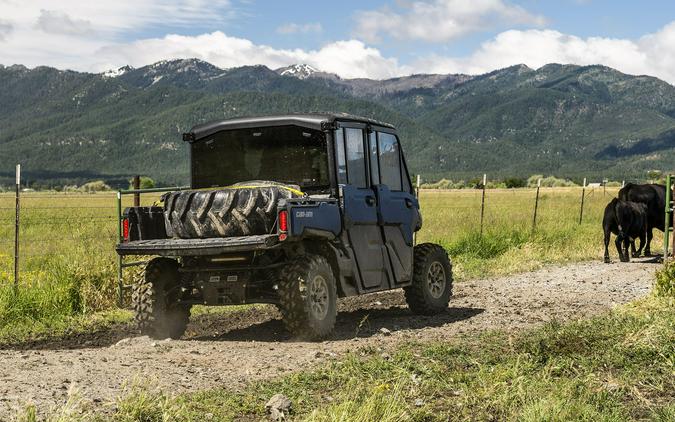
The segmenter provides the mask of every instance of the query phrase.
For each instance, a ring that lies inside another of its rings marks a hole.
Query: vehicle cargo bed
[[[214,255],[224,253],[256,250],[269,248],[278,243],[278,236],[275,234],[268,234],[264,235],[258,235],[235,237],[196,239],[157,239],[132,241],[118,244],[116,248],[119,255],[148,255],[171,256],[187,256]]]

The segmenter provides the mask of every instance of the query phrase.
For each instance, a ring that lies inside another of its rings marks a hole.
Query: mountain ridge
[[[632,178],[643,177],[649,169],[671,170],[675,154],[675,87],[654,77],[627,75],[608,67],[550,64],[534,69],[519,64],[482,75],[413,75],[382,80],[348,79],[299,65],[290,73],[260,65],[223,69],[198,59],[167,60],[138,68],[126,66],[99,74],[60,70],[40,65],[32,69],[20,65],[0,66],[0,154],[0,183],[8,183],[2,174],[10,174],[14,164],[20,161],[33,179],[51,183],[85,180],[96,174],[113,181],[137,173],[149,174],[164,183],[185,183],[187,176],[186,152],[179,133],[207,120],[257,114],[314,111],[338,111],[359,114],[396,124],[400,131],[410,167],[427,178],[469,178],[487,171],[496,177],[519,176],[541,173],[577,178],[585,176]]]

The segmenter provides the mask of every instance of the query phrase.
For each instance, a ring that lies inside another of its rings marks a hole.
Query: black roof
[[[365,123],[388,128],[394,129],[394,125],[368,118],[356,116],[344,113],[299,113],[295,114],[271,115],[264,116],[244,117],[215,121],[199,125],[193,127],[190,132],[183,135],[183,139],[187,141],[193,141],[213,134],[224,130],[228,130],[272,126],[286,126],[291,125],[310,128],[318,130],[322,130],[326,124],[331,124],[337,121],[344,121]]]

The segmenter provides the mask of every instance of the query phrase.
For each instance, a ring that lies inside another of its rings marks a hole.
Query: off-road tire
[[[447,309],[449,300],[452,295],[452,265],[446,251],[439,245],[427,243],[414,246],[413,280],[411,285],[404,288],[406,301],[412,313],[423,315],[435,315]],[[440,279],[445,279],[442,284]]]
[[[141,333],[154,339],[179,338],[184,334],[189,320],[191,306],[177,303],[180,285],[180,276],[178,270],[178,264],[175,260],[167,258],[155,258],[146,265],[144,279],[135,285],[132,297],[132,303],[134,311],[134,320]]]
[[[337,314],[337,296],[335,279],[332,268],[324,257],[317,255],[306,255],[297,258],[288,263],[281,272],[278,292],[280,301],[279,306],[285,328],[295,336],[303,339],[318,340],[325,338],[333,332]],[[322,318],[316,315],[318,311],[314,311],[313,304],[315,305],[325,299],[325,314]],[[322,299],[318,299],[311,294],[313,286],[324,285]]]
[[[164,209],[167,234],[172,237],[189,238],[233,237],[237,236],[260,235],[268,233],[274,228],[278,201],[283,198],[289,198],[295,196],[292,192],[280,185],[267,182],[251,182],[251,185],[262,184],[256,187],[237,187],[205,191],[177,191],[166,195]]]

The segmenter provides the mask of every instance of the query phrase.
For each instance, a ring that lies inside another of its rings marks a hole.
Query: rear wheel
[[[315,340],[324,338],[332,332],[335,324],[337,312],[337,298],[335,278],[331,266],[324,257],[316,255],[305,255],[290,262],[282,272],[279,285],[280,307],[285,327],[293,334],[300,337]]]
[[[446,309],[452,292],[452,265],[446,251],[439,245],[426,243],[414,247],[414,267],[412,284],[404,289],[406,301],[410,309],[416,314],[429,315],[438,314]]]
[[[180,288],[180,276],[178,270],[179,264],[174,260],[166,258],[156,258],[149,262],[146,267],[144,280],[136,285],[132,297],[135,321],[142,334],[155,339],[180,338],[186,330],[190,314],[190,306],[178,303]]]

